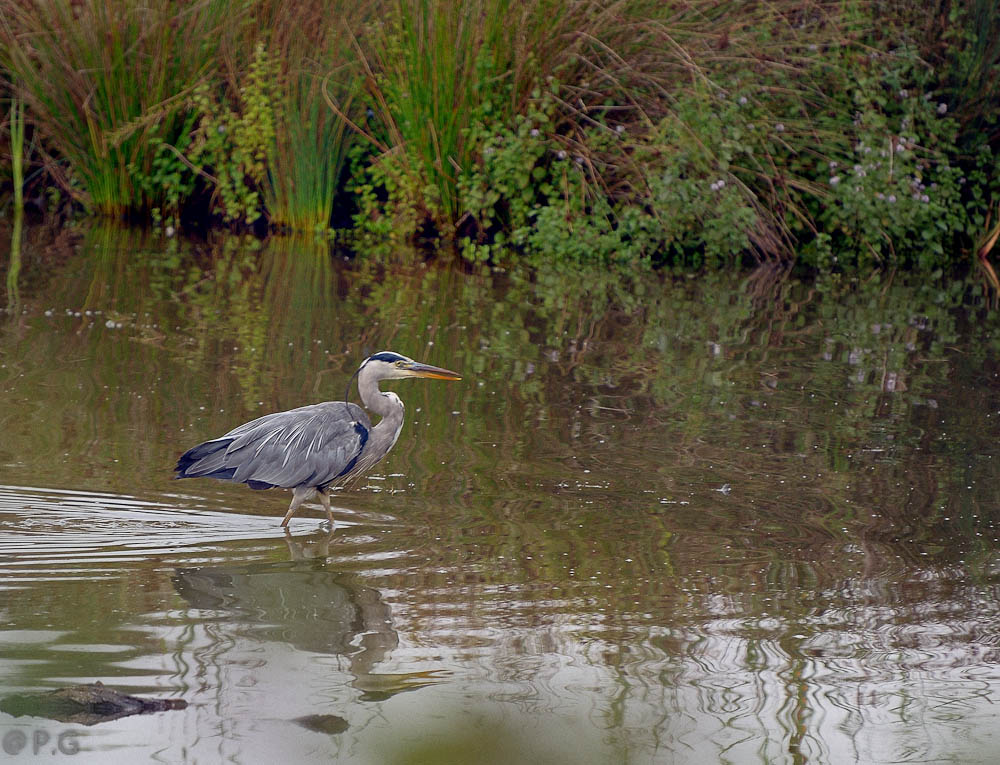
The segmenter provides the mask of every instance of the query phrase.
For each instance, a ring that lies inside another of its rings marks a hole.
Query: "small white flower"
[[[776,123],[775,128],[776,132],[780,132],[778,133],[784,132],[785,128],[785,127],[783,123]]]
[[[562,160],[566,159],[567,155],[567,153],[563,150],[559,150],[556,154],[557,158],[561,160]]]
[[[530,132],[530,136],[534,138],[538,138],[541,134],[540,130],[537,128],[532,128]]]
[[[624,134],[626,129],[624,125],[617,125],[615,129],[616,131],[619,135]]]
[[[891,203],[895,203],[896,201],[896,197],[894,194],[890,194],[887,199],[887,201]]]
[[[749,101],[749,99],[745,96],[740,96],[737,102],[741,105],[746,105]]]
[[[901,89],[898,94],[900,99],[904,99],[908,97],[909,95],[908,90],[904,89]]]
[[[947,113],[948,107],[947,103],[942,102],[938,104],[937,109],[938,114],[943,115]]]
[[[920,201],[924,203],[929,203],[930,199],[928,195],[924,194],[920,196]]]
[[[827,164],[831,170],[836,168],[839,164],[835,161],[831,161]]]
[[[840,177],[835,175],[830,177],[829,180],[830,185],[833,186],[837,185],[840,181]]]

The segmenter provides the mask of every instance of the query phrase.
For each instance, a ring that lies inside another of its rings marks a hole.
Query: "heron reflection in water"
[[[181,455],[175,469],[177,478],[206,477],[246,484],[252,489],[286,488],[293,491],[292,501],[280,525],[285,527],[301,504],[317,495],[333,527],[334,523],[329,496],[330,486],[347,484],[369,470],[389,452],[397,440],[404,422],[404,404],[394,392],[384,392],[379,389],[379,381],[417,377],[446,380],[461,380],[459,373],[419,362],[394,352],[382,351],[367,358],[355,373],[361,400],[366,408],[382,418],[374,427],[366,412],[358,405],[345,401],[319,403],[263,416],[240,426],[222,436],[197,445]]]

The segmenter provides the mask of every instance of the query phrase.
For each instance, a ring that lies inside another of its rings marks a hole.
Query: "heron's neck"
[[[360,397],[365,407],[381,417],[390,419],[401,418],[402,411],[399,403],[380,391],[377,381],[369,378],[363,369],[358,382]]]

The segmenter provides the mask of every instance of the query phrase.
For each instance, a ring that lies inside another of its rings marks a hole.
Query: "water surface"
[[[350,263],[307,241],[193,243],[101,228],[55,233],[28,228],[0,323],[0,693],[33,692],[98,680],[128,693],[184,698],[188,709],[82,727],[0,713],[4,752],[26,761],[304,762],[799,763],[995,762],[1000,752],[1000,617],[998,321],[964,285],[902,285],[897,277],[856,289],[755,275],[668,279],[559,271],[474,273],[448,262]],[[304,506],[286,533],[278,526],[289,496],[211,481],[173,481],[171,467],[184,449],[259,414],[343,396],[350,375],[366,355],[385,348],[464,372],[462,383],[417,380],[387,384],[405,400],[408,420],[394,452],[364,481],[334,499],[337,528],[328,531],[319,505]],[[69,735],[81,751],[64,755],[58,736]]]

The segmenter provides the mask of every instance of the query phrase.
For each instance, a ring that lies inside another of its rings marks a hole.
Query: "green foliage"
[[[438,209],[439,187],[421,183],[422,177],[407,171],[413,164],[394,155],[386,156],[373,155],[366,147],[358,146],[350,154],[352,170],[348,188],[355,195],[358,211],[354,217],[354,242],[366,251],[384,251],[410,242],[415,238],[422,223]]]
[[[678,95],[672,110],[643,139],[637,150],[637,164],[644,169],[644,178],[649,189],[650,206],[659,219],[660,257],[671,263],[706,264],[716,266],[729,263],[754,246],[752,233],[763,225],[756,201],[756,187],[761,179],[760,157],[765,156],[775,137],[773,116],[756,112],[745,95],[735,96],[723,90],[700,84]]]
[[[655,261],[697,266],[729,263],[765,239],[758,232],[763,214],[752,187],[759,175],[757,155],[764,153],[764,144],[770,141],[767,128],[755,131],[753,120],[761,118],[742,105],[748,100],[724,97],[720,89],[700,86],[678,94],[670,111],[650,128],[594,122],[569,141],[559,131],[558,87],[530,104],[527,117],[516,117],[513,129],[494,124],[481,132],[482,159],[463,184],[463,203],[478,222],[480,231],[500,230],[493,241],[548,257],[576,262],[634,263]],[[482,257],[485,249],[470,242],[464,247],[468,257]],[[618,188],[609,188],[613,172],[618,175]]]
[[[852,53],[841,64],[845,84],[832,92],[833,111],[816,119],[818,129],[829,135],[837,131],[844,137],[842,141],[828,141],[805,168],[817,190],[811,204],[816,226],[825,235],[815,239],[800,253],[804,261],[825,268],[833,267],[865,270],[889,262],[916,266],[927,272],[950,264],[960,243],[973,240],[984,223],[985,205],[981,195],[989,188],[988,175],[993,159],[987,146],[981,146],[977,157],[965,156],[959,144],[960,123],[951,115],[948,102],[934,89],[935,76],[912,50],[897,49],[889,53],[870,53],[862,59]],[[967,194],[967,184],[976,190]],[[851,114],[850,124],[842,115]]]
[[[199,87],[192,100],[199,120],[189,154],[191,163],[211,175],[223,221],[253,223],[261,214],[260,189],[267,175],[269,156],[275,141],[275,105],[278,82],[277,65],[268,54],[262,42],[256,46],[245,80],[240,87],[237,108],[230,108],[224,94],[207,86]]]
[[[474,222],[475,235],[461,239],[462,255],[474,261],[503,257],[505,248],[513,247],[537,260],[548,259],[571,263],[638,263],[649,259],[656,249],[655,218],[642,208],[617,205],[605,194],[590,156],[593,147],[624,140],[621,135],[603,126],[595,126],[578,148],[581,153],[570,153],[574,147],[557,133],[557,87],[554,83],[550,92],[529,103],[526,114],[517,116],[507,125],[484,119],[469,134],[480,148],[479,162],[459,180],[460,200],[468,218]]]
[[[272,228],[308,232],[326,232],[329,228],[351,148],[358,136],[349,126],[360,122],[358,93],[363,85],[354,31],[368,22],[372,12],[372,1],[331,3],[324,0],[307,0],[291,5],[280,0],[261,0],[260,12],[269,49],[281,67],[275,105],[276,128],[274,144],[270,151],[267,177],[262,193]]]
[[[388,3],[387,18],[363,44],[368,65],[369,123],[364,132],[373,148],[369,162],[356,162],[352,188],[358,193],[360,210],[354,222],[367,240],[389,234],[411,237],[429,225],[447,239],[477,212],[462,205],[466,175],[480,170],[488,129],[514,130],[516,115],[526,113],[534,91],[554,73],[570,74],[585,67],[579,56],[582,49],[602,47],[590,34],[633,3],[619,2],[600,7],[591,3],[544,0],[522,5],[505,0],[469,0],[458,4],[444,0],[398,0]]]
[[[230,75],[198,88],[191,99],[192,115],[196,122],[188,148],[168,167],[178,170],[177,183],[192,186],[198,175],[209,183],[213,193],[211,209],[223,222],[248,225],[265,215],[274,230],[326,232],[329,228],[342,170],[355,135],[346,128],[353,118],[354,96],[361,82],[351,66],[356,57],[348,44],[348,18],[363,12],[363,6],[353,6],[329,18],[327,3],[299,3],[291,8],[279,2],[260,2],[258,10],[262,26],[247,31],[251,38],[244,45],[236,44],[237,59],[231,63]],[[178,162],[189,168],[186,177]]]
[[[911,265],[930,271],[953,262],[956,250],[982,230],[994,159],[987,142],[980,142],[974,157],[961,151],[960,124],[934,89],[936,76],[913,50],[898,48],[885,53],[849,44],[838,50],[822,48],[824,27],[798,32],[802,51],[791,65],[749,67],[750,44],[769,45],[764,25],[746,36],[742,51],[727,58],[700,58],[690,84],[672,90],[662,117],[650,124],[625,123],[612,131],[603,119],[591,119],[567,136],[566,119],[552,105],[566,103],[555,91],[538,99],[512,127],[488,124],[479,138],[483,155],[465,182],[463,204],[479,224],[480,238],[467,240],[463,252],[472,260],[489,256],[481,232],[492,232],[491,241],[573,262],[653,260],[673,264],[718,266],[739,260],[747,252],[766,259],[795,257],[819,269],[868,269],[889,263]]]
[[[190,142],[195,115],[191,114],[177,138],[177,146],[161,141],[155,142],[159,149],[153,158],[149,172],[136,174],[136,180],[148,198],[160,200],[159,204],[151,208],[150,213],[154,225],[178,225],[183,204],[194,193],[196,186],[196,175],[185,160],[182,152],[187,148]]]

